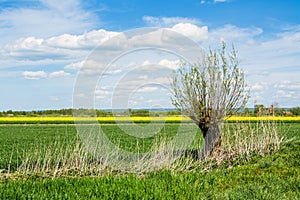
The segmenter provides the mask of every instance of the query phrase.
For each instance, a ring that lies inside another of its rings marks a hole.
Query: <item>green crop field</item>
[[[45,156],[46,150],[50,147],[56,146],[64,151],[67,148],[73,147],[82,141],[78,137],[75,125],[59,125],[10,125],[0,126],[0,144],[2,148],[0,150],[0,169],[4,169],[8,168],[12,171],[15,171],[27,154],[36,151],[41,151],[42,156]],[[129,127],[133,132],[137,132],[136,128],[142,127],[147,125],[133,125],[123,124],[119,125],[111,124],[102,125],[101,128],[109,139],[112,142],[123,149],[130,151],[136,151],[138,143],[140,152],[148,152],[158,138],[168,138],[170,141],[177,132],[180,124],[173,123],[175,124],[169,124],[163,125],[159,133],[151,137],[139,138],[126,134],[125,132]],[[156,125],[144,128],[155,128]],[[198,137],[200,133],[199,130],[197,133]],[[192,125],[183,125],[187,127]],[[121,130],[126,127],[127,129]],[[200,139],[198,142],[201,143]]]
[[[135,173],[121,173],[104,169],[102,173],[86,170],[81,171],[72,167],[77,154],[86,158],[84,164],[94,161],[92,155],[80,154],[82,149],[76,145],[82,146],[78,137],[75,125],[37,125],[0,125],[0,199],[297,199],[300,195],[300,123],[280,123],[276,124],[279,136],[285,138],[279,149],[265,153],[264,156],[257,152],[253,151],[250,157],[243,155],[232,160],[227,160],[219,164],[211,163],[207,165],[202,163],[198,169],[194,163],[188,168],[178,170],[168,167],[151,172]],[[180,125],[176,124],[165,124],[157,135],[143,139],[137,139],[132,136],[128,136],[120,126],[133,126],[127,125],[106,124],[101,126],[108,138],[115,144],[128,151],[134,151],[138,148],[142,152],[148,152],[155,142],[162,139],[172,140]],[[189,148],[193,148],[202,143],[201,139],[191,144]],[[229,123],[230,128],[235,129],[234,123]],[[64,159],[70,159],[69,163],[64,164]],[[60,171],[62,166],[65,166],[65,171]],[[77,167],[86,166],[77,163]],[[197,137],[201,135],[198,131]],[[56,163],[56,159],[61,160]],[[138,126],[147,126],[142,124]],[[184,126],[193,126],[188,124]]]

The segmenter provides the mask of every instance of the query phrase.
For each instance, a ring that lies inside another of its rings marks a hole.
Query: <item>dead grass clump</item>
[[[206,159],[206,161],[212,161],[218,165],[222,164],[226,161],[233,161],[237,159],[237,158],[241,158],[245,160],[249,160],[253,155],[257,154],[263,156],[270,153],[276,152],[280,147],[284,140],[284,137],[279,136],[278,127],[280,126],[279,122],[271,121],[260,121],[255,123],[245,122],[227,123],[223,125],[223,129],[222,142],[220,146],[210,155]],[[208,165],[207,168],[211,167],[211,165]]]
[[[181,152],[182,147],[176,143],[172,144],[168,139],[162,137],[155,142],[150,152],[135,152],[133,157],[128,156],[121,151],[117,152],[102,149],[102,152],[106,152],[105,156],[98,156],[100,151],[95,146],[95,153],[92,148],[88,149],[83,145],[82,140],[78,138],[71,140],[66,139],[64,140],[59,138],[51,144],[38,144],[30,149],[25,155],[15,173],[20,175],[37,174],[44,177],[59,177],[102,176],[108,174],[116,174],[133,173],[142,174],[146,172],[167,169],[175,172],[199,169],[206,170],[210,169],[216,165],[220,165],[227,161],[232,162],[241,158],[247,161],[255,154],[264,155],[277,151],[285,139],[279,135],[278,128],[281,125],[274,121],[262,121],[255,123],[245,122],[227,123],[223,124],[222,141],[220,146],[203,160],[195,160],[190,157],[185,157],[184,153],[175,155],[174,152]],[[0,170],[0,175],[8,175],[7,170]]]

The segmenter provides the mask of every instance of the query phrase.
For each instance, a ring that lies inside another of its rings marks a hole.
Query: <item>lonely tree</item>
[[[248,93],[245,89],[244,75],[242,71],[239,67],[239,63],[236,50],[233,47],[231,52],[227,54],[225,42],[223,43],[220,51],[211,51],[205,55],[204,54],[202,61],[196,64],[181,63],[180,69],[174,74],[172,82],[172,88],[173,92],[172,101],[175,106],[182,111],[183,114],[191,118],[201,130],[204,140],[204,146],[201,151],[197,150],[197,158],[209,155],[215,148],[221,144],[220,124],[224,118],[231,115],[243,107],[244,107],[248,99]]]

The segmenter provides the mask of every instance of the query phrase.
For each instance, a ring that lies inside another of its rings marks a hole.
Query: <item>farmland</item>
[[[0,124],[73,124],[75,118],[77,122],[82,122],[88,123],[93,121],[97,121],[100,123],[124,123],[133,122],[138,123],[153,122],[174,123],[182,122],[186,122],[190,123],[191,121],[189,118],[180,116],[170,116],[166,117],[94,117],[96,118],[88,117],[75,117],[77,118],[71,117],[0,117]],[[246,121],[255,121],[253,122],[260,121],[274,121],[295,122],[300,122],[300,116],[292,117],[270,116],[255,117],[239,116],[233,116],[225,119],[227,122]]]
[[[123,198],[148,199],[152,198],[163,199],[201,199],[206,198],[215,199],[296,199],[300,193],[300,156],[299,152],[300,142],[299,132],[300,128],[300,122],[290,123],[278,122],[274,123],[280,136],[285,138],[279,149],[261,154],[257,151],[252,152],[251,157],[243,155],[232,160],[228,160],[219,164],[214,163],[204,164],[192,164],[190,169],[174,169],[174,165],[151,172],[139,173],[120,173],[116,171],[105,170],[98,172],[70,167],[74,164],[59,162],[63,168],[56,167],[55,159],[68,159],[64,152],[74,153],[68,149],[76,149],[79,141],[75,125],[71,124],[57,123],[57,117],[50,124],[21,123],[31,121],[27,119],[20,123],[6,124],[2,123],[0,127],[0,178],[0,199],[24,199],[28,198],[43,199],[67,199],[98,198],[110,199]],[[134,126],[126,123],[122,124],[107,123],[101,127],[112,142],[129,151],[135,151],[137,139],[124,134],[121,126]],[[174,123],[174,117],[169,123],[163,124],[160,133],[156,136],[170,139],[178,132],[179,123]],[[156,135],[139,141],[139,150],[148,151],[155,141]],[[200,140],[191,144],[190,148],[200,145],[202,141]],[[236,118],[233,123],[228,123],[229,128],[238,125]],[[54,168],[45,164],[54,162]],[[186,121],[185,126],[194,126]],[[148,124],[137,124],[142,127]],[[80,162],[75,166],[82,167]],[[248,126],[258,126],[254,123]],[[78,154],[84,157],[86,154]],[[200,136],[198,131],[196,137]],[[80,148],[76,153],[81,152]]]

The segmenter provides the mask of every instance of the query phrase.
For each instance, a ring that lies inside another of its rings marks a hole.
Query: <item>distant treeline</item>
[[[176,110],[164,111],[153,111],[145,109],[129,109],[113,111],[106,110],[84,109],[74,109],[69,108],[69,109],[50,110],[30,111],[11,111],[13,110],[4,111],[0,112],[0,117],[27,116],[27,117],[48,116],[73,116],[74,114],[77,116],[94,116],[101,117],[122,116],[130,116],[134,117],[136,116],[140,117],[159,116],[165,116],[166,114],[169,116],[181,115],[180,111]]]
[[[68,108],[70,109],[49,110],[31,111],[15,111],[9,110],[0,112],[0,117],[26,116],[30,117],[45,116],[73,116],[75,112],[77,116],[95,116],[100,117],[123,116],[131,116],[135,117],[136,116],[140,117],[157,116],[176,116],[181,115],[180,111],[175,109],[171,110],[169,109],[164,111],[154,110],[156,111],[144,109],[129,109],[113,111],[107,110],[83,109],[74,109]],[[275,107],[271,105],[270,107],[266,107],[262,104],[258,104],[253,108],[246,108],[236,113],[231,113],[232,115],[245,116],[300,116],[300,107],[288,108],[290,109]]]
[[[255,104],[253,112],[251,109],[247,108],[244,109],[243,114],[250,116],[300,116],[300,107],[288,108],[281,108],[277,106],[272,104],[271,106],[267,107],[266,107],[262,104]]]

